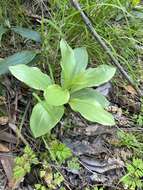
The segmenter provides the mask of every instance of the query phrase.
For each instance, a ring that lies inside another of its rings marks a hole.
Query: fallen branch
[[[142,93],[138,87],[130,77],[121,65],[120,65],[119,61],[115,58],[112,52],[108,46],[107,46],[105,42],[101,37],[96,31],[92,25],[91,21],[90,20],[86,15],[82,9],[80,5],[77,0],[70,0],[70,1],[75,8],[79,11],[84,22],[91,33],[96,41],[97,41],[106,52],[112,61],[112,65],[113,64],[117,67],[120,72],[124,77],[134,88],[137,92],[140,98],[142,95]]]

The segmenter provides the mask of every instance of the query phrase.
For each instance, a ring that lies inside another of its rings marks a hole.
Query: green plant
[[[140,113],[138,115],[134,115],[133,119],[135,119],[135,120],[138,126],[139,125],[141,128],[143,125],[143,101],[141,98],[141,104]]]
[[[114,125],[115,123],[113,116],[105,110],[108,107],[109,103],[106,98],[95,90],[89,87],[96,87],[110,80],[114,75],[116,70],[114,67],[106,65],[102,65],[96,68],[90,68],[86,69],[88,62],[88,56],[87,52],[85,48],[77,48],[73,50],[64,40],[61,40],[60,45],[62,57],[60,64],[62,69],[61,76],[61,86],[53,83],[55,82],[51,80],[49,76],[43,73],[37,68],[33,67],[29,67],[23,64],[14,66],[10,66],[9,69],[14,76],[18,79],[26,84],[30,87],[39,90],[44,91],[44,101],[34,93],[34,95],[37,99],[38,103],[34,106],[30,120],[30,127],[35,137],[38,137],[47,133],[59,122],[62,117],[64,113],[64,104],[69,103],[70,107],[75,111],[80,113],[83,117],[90,121],[100,123],[104,125]]]
[[[47,190],[47,188],[43,185],[39,184],[35,184],[35,189],[38,190]]]
[[[98,186],[88,189],[90,188],[87,188],[84,190],[103,190],[103,188],[101,187],[96,187]]]
[[[62,143],[57,140],[54,140],[50,142],[50,152],[52,153],[51,155],[53,158],[53,160],[57,160],[59,164],[60,163],[61,164],[65,162],[65,160],[72,156],[72,152],[71,151],[66,145]]]
[[[4,74],[8,72],[8,67],[11,66],[17,65],[20,64],[27,64],[31,62],[32,62],[32,60],[36,57],[37,53],[33,51],[29,51],[26,50],[19,52],[12,55],[4,59],[0,60],[0,75]]]
[[[142,190],[143,186],[143,183],[141,177],[142,179],[143,173],[143,160],[137,158],[133,158],[133,160],[131,164],[127,164],[127,173],[126,175],[122,177],[120,181],[125,185],[132,190],[135,190],[137,188],[141,188]]]
[[[103,188],[101,186],[100,188],[96,187],[92,190],[103,190]]]
[[[132,0],[132,5],[134,6],[138,5],[141,1],[142,0]]]
[[[21,64],[26,64],[31,63],[34,58],[35,58],[38,53],[39,52],[34,51],[26,50],[14,54],[10,56],[0,60],[0,75],[4,74],[8,72],[8,67],[11,66]],[[17,33],[23,37],[27,39],[29,39],[33,40],[37,42],[41,42],[41,37],[39,33],[33,30],[27,28],[19,27],[10,27],[12,26],[6,27],[0,24],[0,44],[1,46],[1,41],[3,34],[8,33],[6,32],[12,31],[16,33]]]
[[[118,134],[118,136],[120,140],[120,145],[126,146],[126,147],[130,149],[130,148],[136,151],[137,152],[142,153],[143,144],[140,142],[138,140],[135,135],[131,133],[127,133],[123,131],[119,131]]]
[[[139,68],[139,64],[135,64],[137,61],[138,52],[136,48],[135,48],[137,44],[141,42],[142,38],[142,18],[137,19],[133,14],[134,11],[133,6],[131,6],[133,0],[92,0],[88,1],[82,0],[80,2],[82,7],[92,20],[94,26],[98,33],[102,36],[112,49],[116,56],[128,71],[132,78],[139,79],[139,72],[141,73]],[[50,63],[51,59],[56,71],[58,66],[56,64],[59,56],[58,51],[57,44],[60,37],[65,38],[72,44],[76,44],[79,46],[84,46],[88,48],[91,57],[94,63],[99,64],[107,62],[111,62],[106,54],[106,52],[101,49],[98,43],[94,41],[87,29],[81,18],[79,13],[74,9],[70,6],[68,6],[69,1],[67,0],[61,1],[57,0],[52,2],[52,6],[49,8],[51,12],[52,16],[44,25],[44,32],[47,43],[47,49],[50,53],[48,58]],[[136,69],[133,68],[136,67]]]
[[[77,158],[75,157],[72,158],[72,159],[67,162],[68,168],[71,170],[77,170],[77,171],[81,169],[79,168],[81,168]]]
[[[143,125],[143,115],[139,114],[137,118],[137,124],[142,127]]]
[[[20,157],[16,157],[15,162],[15,163],[13,171],[13,179],[16,181],[21,181],[26,174],[30,172],[31,168],[31,165],[34,164],[38,164],[38,160],[35,154],[29,146],[26,146],[24,150],[24,154],[21,156]]]
[[[6,59],[0,59],[0,75],[4,74],[8,72],[8,67],[11,66],[21,64],[26,64],[31,63],[34,58],[35,58],[38,53],[39,52],[27,50],[25,50],[14,54],[10,56],[5,58]],[[9,26],[6,27],[2,25],[0,25],[0,44],[1,46],[1,41],[3,34],[8,33],[6,32],[12,31],[16,33],[17,33],[23,37],[27,39],[30,39],[37,42],[41,42],[41,37],[39,33],[33,30],[27,28],[19,27],[13,27]],[[38,60],[37,58],[36,60]]]
[[[143,125],[143,113],[141,111],[141,113],[133,115],[132,119],[134,123],[138,125],[140,127],[142,127]]]
[[[38,32],[31,29],[26,28],[22,27],[16,26],[15,27],[11,26],[9,22],[7,24],[7,21],[4,27],[4,25],[0,25],[0,44],[1,42],[2,36],[6,33],[10,31],[11,31],[20,35],[25,38],[32,40],[36,42],[41,42],[41,37],[39,33]]]
[[[26,8],[24,8],[23,4],[22,6],[22,1],[16,0],[10,0],[4,1],[6,0],[1,0],[0,3],[0,23],[2,23],[6,20],[8,20],[12,23],[16,24],[17,25],[22,25],[22,24],[26,26],[28,26],[28,24],[31,24],[29,19],[26,14]]]
[[[53,184],[54,182],[55,186],[60,186],[63,181],[64,181],[64,177],[58,172],[57,172],[55,173],[54,174],[54,179]]]

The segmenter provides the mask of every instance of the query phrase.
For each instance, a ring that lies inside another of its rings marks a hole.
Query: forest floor
[[[42,138],[34,138],[29,127],[29,120],[33,106],[36,101],[32,95],[33,91],[25,85],[14,78],[10,73],[0,75],[0,190],[10,189],[27,190],[109,190],[139,190],[143,189],[143,100],[132,86],[124,78],[117,69],[116,75],[111,81],[101,86],[97,87],[98,91],[108,98],[110,105],[108,109],[113,115],[116,121],[116,125],[111,127],[105,126],[95,123],[89,122],[75,112],[70,112],[68,107],[64,116],[58,125],[52,130],[51,135],[46,135]],[[59,82],[59,76],[61,71],[59,66],[60,58],[59,44],[62,37],[69,43],[71,47],[86,47],[89,55],[89,63],[91,67],[95,67],[101,64],[111,64],[112,62],[108,56],[106,51],[104,51],[89,32],[78,11],[66,0],[61,1],[57,0],[28,0],[22,1],[14,0],[0,0],[0,19],[2,24],[10,28],[13,26],[21,26],[26,28],[30,28],[38,32],[42,37],[42,43],[35,42],[21,37],[21,36],[10,31],[3,35],[0,34],[1,43],[0,50],[0,59],[4,59],[7,57],[23,50],[36,50],[42,54],[32,64],[38,67],[44,72],[53,72],[55,80]],[[124,69],[143,93],[143,7],[142,2],[127,0],[90,0],[92,1],[81,0],[80,3],[84,11],[92,23],[97,32],[104,40]]]

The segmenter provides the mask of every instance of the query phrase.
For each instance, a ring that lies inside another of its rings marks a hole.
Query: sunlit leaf
[[[48,86],[49,85],[51,84],[51,80],[49,76],[41,72],[40,69],[39,69],[35,67],[30,67],[26,65],[22,64],[18,65],[9,67],[9,69],[13,76],[14,76],[19,80],[22,82],[23,82],[30,87],[35,89],[38,90],[45,90]]]
[[[87,89],[83,89],[76,92],[71,95],[71,99],[76,99],[85,100],[85,99],[90,101],[94,104],[95,101],[95,105],[97,101],[103,108],[107,108],[109,105],[109,101],[101,94],[95,90],[91,88],[85,88]]]
[[[10,66],[12,66],[20,64],[27,64],[31,62],[35,57],[37,54],[36,52],[30,51],[23,51],[16,53],[6,58],[1,61],[0,62],[0,75],[2,74],[6,74],[4,73],[8,72],[9,65]]]
[[[102,65],[96,68],[90,68],[76,76],[73,80],[72,83],[71,91],[73,92],[81,89],[89,87],[98,86],[107,82],[113,77],[116,71],[116,69],[114,67],[106,65]]]
[[[86,68],[88,64],[88,54],[86,50],[86,48],[76,48],[75,47],[74,52],[76,63],[76,65],[74,73],[77,74],[83,71],[85,71]]]
[[[75,55],[74,57],[74,52],[70,46],[68,45],[66,41],[62,39],[60,43],[60,46],[62,58],[61,62],[62,72],[64,84],[65,87],[68,87],[70,84],[71,80],[73,77],[74,71],[76,64]]]
[[[35,137],[39,137],[46,134],[46,133],[50,133],[51,129],[59,122],[64,113],[64,107],[62,106],[54,107],[49,105],[45,102],[41,102],[43,103],[38,103],[34,106],[30,120],[30,127],[32,132],[34,136]]]
[[[68,102],[70,95],[68,90],[64,90],[58,85],[54,85],[56,84],[52,85],[51,85],[45,89],[44,93],[44,97],[45,97],[47,103],[51,105],[57,106],[62,105]]]
[[[39,33],[31,29],[20,27],[16,26],[18,27],[14,27],[11,29],[15,32],[19,34],[23,37],[28,38],[26,39],[30,39],[37,42],[41,42],[41,37]]]
[[[60,43],[60,47],[62,56],[61,65],[62,69],[61,78],[61,83],[64,88],[70,89],[70,86],[71,88],[73,78],[76,78],[76,74],[77,75],[82,72],[84,72],[87,66],[88,62],[88,55],[86,49],[87,48],[76,48],[73,50],[67,43],[67,42],[62,39]]]
[[[82,98],[84,99],[73,98],[75,99],[71,99],[69,105],[70,103],[71,108],[75,111],[80,113],[83,117],[90,121],[99,123],[103,125],[115,125],[115,122],[113,116],[102,108],[101,104],[97,103],[99,102],[93,101],[90,99]]]

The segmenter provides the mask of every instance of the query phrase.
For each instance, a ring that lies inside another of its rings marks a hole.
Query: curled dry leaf
[[[6,125],[7,124],[9,120],[7,116],[1,116],[0,119],[0,125]]]
[[[106,161],[101,162],[101,161],[94,159],[85,158],[80,160],[85,164],[83,165],[87,166],[85,167],[92,171],[97,172],[97,173],[102,174],[111,170],[122,168],[124,167],[124,162],[118,159],[110,158]]]
[[[17,142],[17,138],[12,134],[2,130],[0,130],[0,140],[1,140],[5,142],[16,144]]]
[[[0,143],[0,152],[9,152],[10,151],[7,147]]]

